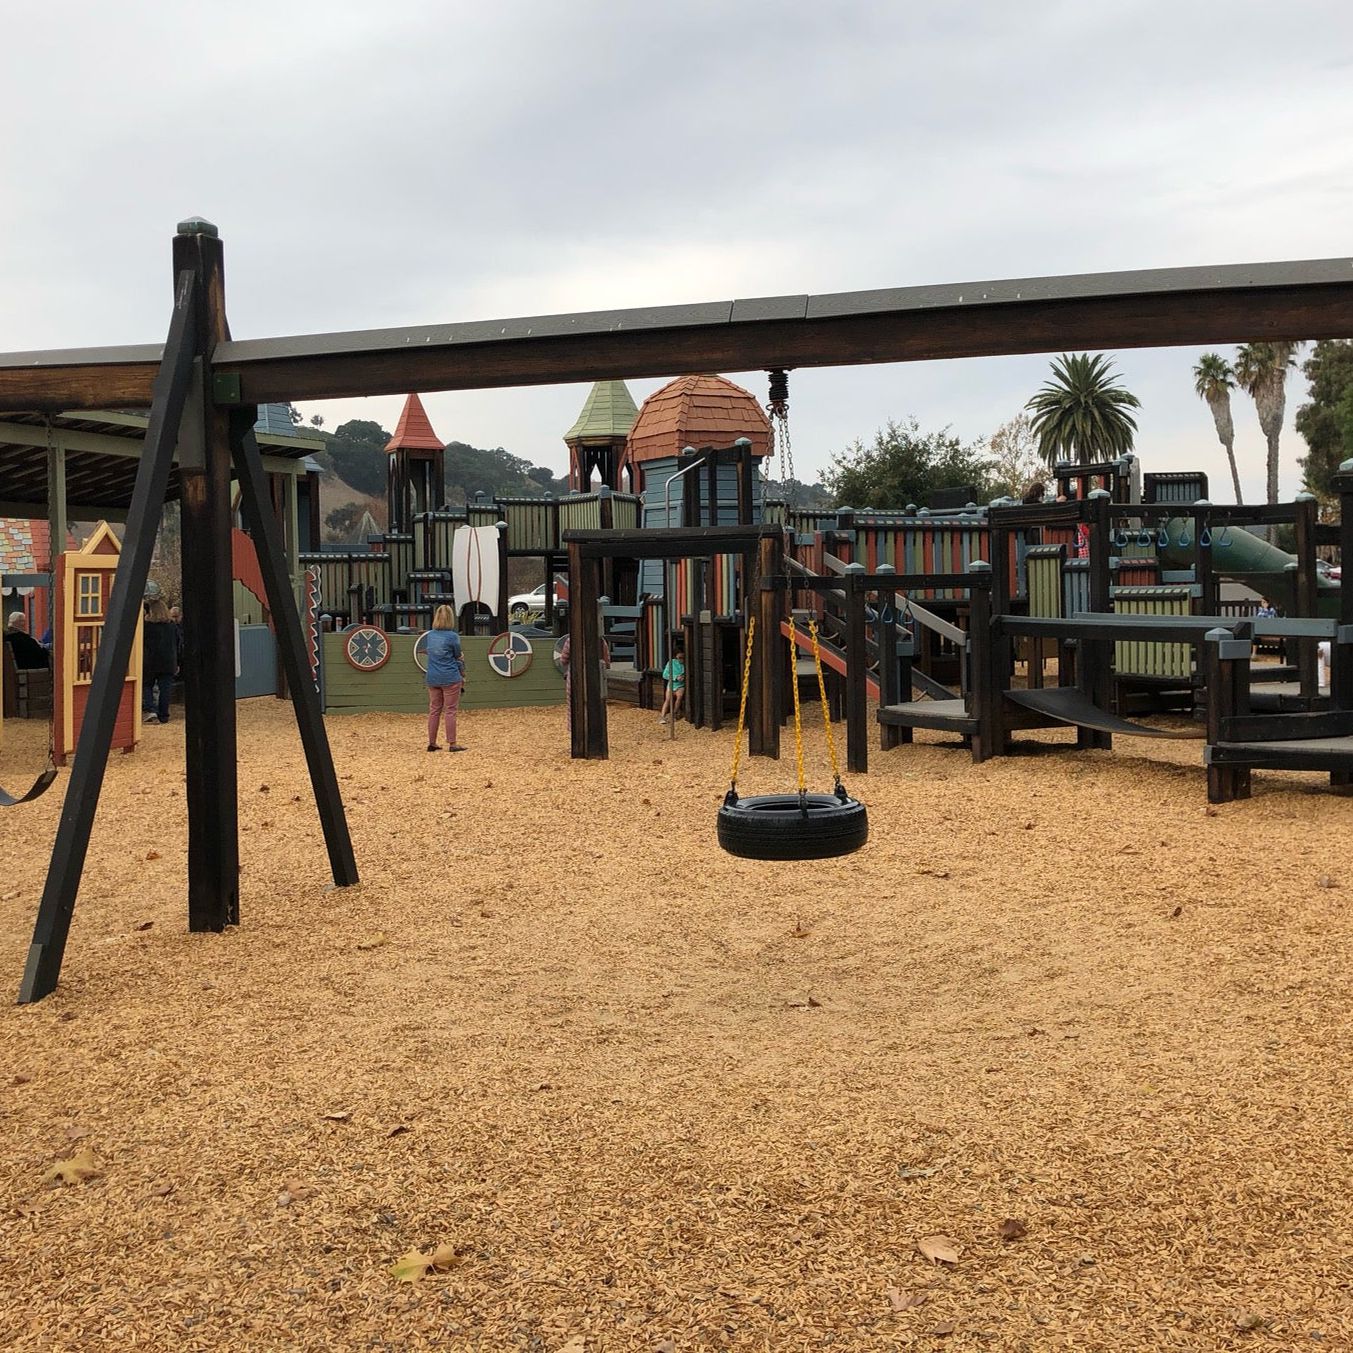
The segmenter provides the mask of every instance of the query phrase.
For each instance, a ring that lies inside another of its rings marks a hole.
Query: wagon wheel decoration
[[[350,666],[359,671],[373,672],[383,667],[392,655],[388,635],[373,626],[362,625],[346,632],[344,655]]]
[[[500,676],[507,678],[519,677],[529,669],[533,659],[533,650],[530,641],[519,633],[509,631],[497,636],[490,642],[487,654],[488,665]]]
[[[415,641],[413,649],[413,656],[415,663],[422,672],[426,674],[428,665],[427,642],[432,630],[422,632]]]

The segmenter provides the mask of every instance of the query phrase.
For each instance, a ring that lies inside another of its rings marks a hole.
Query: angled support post
[[[193,374],[197,299],[194,271],[182,269],[177,276],[174,313],[154,389],[150,418],[128,513],[124,547],[113,582],[111,601],[79,738],[18,999],[22,1005],[42,999],[56,988],[108,758],[111,738],[139,620],[143,596],[180,425]]]
[[[257,410],[249,407],[231,412],[230,439],[245,518],[253,537],[276,633],[279,654],[294,708],[335,884],[341,887],[358,883],[354,854],[317,691],[311,674],[279,524],[271,508],[263,466],[253,429]]]

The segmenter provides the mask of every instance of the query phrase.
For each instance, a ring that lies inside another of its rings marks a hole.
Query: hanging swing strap
[[[730,801],[737,801],[737,779],[740,761],[750,678],[752,653],[756,622],[755,616],[749,616],[738,717],[730,773],[730,786],[729,795]]]

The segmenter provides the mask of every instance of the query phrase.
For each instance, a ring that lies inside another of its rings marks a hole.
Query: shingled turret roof
[[[698,448],[709,446],[726,447],[742,436],[751,440],[753,455],[764,456],[772,451],[772,432],[769,418],[753,394],[719,375],[683,375],[646,398],[627,440],[624,461],[635,463],[677,455],[686,445]]]
[[[638,409],[624,381],[620,380],[603,380],[594,384],[575,423],[564,435],[565,442],[570,444],[583,441],[617,441],[628,437],[638,415]]]
[[[412,392],[407,398],[394,433],[385,448],[388,453],[399,450],[420,450],[439,451],[444,450],[444,445],[435,433],[418,395]]]

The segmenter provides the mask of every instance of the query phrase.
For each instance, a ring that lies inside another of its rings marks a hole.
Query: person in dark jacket
[[[30,635],[28,628],[28,621],[24,612],[16,612],[8,618],[3,642],[12,649],[16,670],[32,670],[49,668],[51,664],[49,651]]]
[[[426,680],[429,696],[428,735],[428,752],[439,750],[437,740],[439,724],[444,719],[448,751],[455,752],[466,750],[457,741],[457,712],[465,680],[465,670],[460,636],[454,628],[454,612],[448,604],[436,607],[432,629],[427,635],[425,647],[427,661]]]
[[[169,721],[170,697],[178,660],[177,632],[164,601],[158,598],[149,604],[143,627],[143,669],[142,716],[145,723],[165,723]]]

